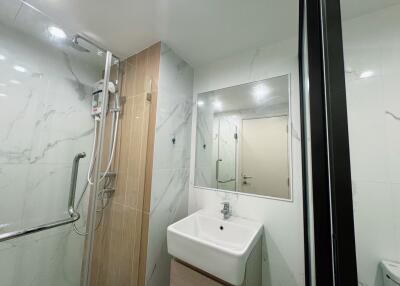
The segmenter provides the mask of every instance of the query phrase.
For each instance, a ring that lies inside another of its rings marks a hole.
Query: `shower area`
[[[4,0],[0,4],[0,196],[0,269],[1,285],[7,286],[42,285],[86,285],[89,275],[94,233],[101,223],[114,189],[116,175],[113,171],[120,110],[119,89],[119,60],[108,51],[96,45],[83,37],[63,29],[42,13],[24,2]]]
[[[232,191],[237,191],[237,178],[238,168],[237,164],[238,134],[238,124],[233,118],[221,116],[219,119],[218,117],[214,120],[213,151],[213,156],[216,163],[215,172],[215,188],[219,189],[223,188]]]

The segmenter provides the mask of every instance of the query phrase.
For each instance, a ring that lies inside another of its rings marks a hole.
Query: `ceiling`
[[[222,113],[243,110],[267,110],[274,106],[286,106],[288,109],[289,97],[289,77],[287,75],[283,76],[275,77],[263,80],[217,90],[200,94],[198,97],[198,104],[199,108],[205,107],[207,111],[212,109],[214,113]]]
[[[25,41],[24,43],[31,42],[32,45],[35,45],[34,41],[38,40],[56,48],[64,52],[65,55],[72,56],[81,62],[84,62],[101,71],[104,67],[105,61],[105,53],[100,51],[93,45],[83,40],[78,39],[79,47],[78,47],[74,46],[71,40],[75,33],[71,31],[65,30],[63,31],[68,34],[66,39],[56,39],[48,30],[48,28],[55,25],[53,21],[44,15],[25,5],[21,6],[19,2],[14,0],[0,0],[0,24],[4,25],[9,31],[15,35],[14,41],[6,41],[0,45],[0,54],[4,55],[8,58],[12,58],[14,53],[14,42],[19,38],[20,41],[23,37]],[[77,49],[82,47],[86,52]],[[20,63],[24,65],[26,63]]]
[[[297,35],[298,11],[298,0],[292,0],[145,0],[26,0],[32,5],[47,14],[57,23],[63,27],[86,35],[123,58],[138,52],[160,40],[164,41],[193,66],[198,66],[232,54],[236,52],[261,45],[283,40]],[[342,0],[343,17],[347,19],[358,16],[389,5],[400,4],[400,0]]]

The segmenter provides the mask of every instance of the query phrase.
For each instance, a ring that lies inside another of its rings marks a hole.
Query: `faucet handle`
[[[228,201],[220,203],[223,204],[223,208],[220,212],[222,213],[225,220],[229,218],[232,214],[232,210],[230,206],[230,203]]]

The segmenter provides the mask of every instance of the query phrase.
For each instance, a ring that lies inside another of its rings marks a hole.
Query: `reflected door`
[[[244,119],[242,125],[242,151],[241,162],[242,192],[281,198],[290,199],[288,169],[289,171],[288,160],[288,151],[287,128],[288,116],[276,117],[252,119]]]

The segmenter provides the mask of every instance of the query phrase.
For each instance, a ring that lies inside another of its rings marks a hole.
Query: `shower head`
[[[74,37],[73,35],[71,47],[75,49],[80,52],[90,52],[90,50],[84,47],[79,44],[78,39],[79,38],[78,35],[75,35]]]

